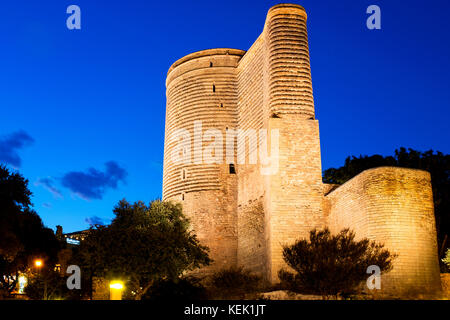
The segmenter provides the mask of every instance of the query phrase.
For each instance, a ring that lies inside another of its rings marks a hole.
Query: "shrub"
[[[211,277],[212,294],[214,298],[234,298],[243,297],[247,294],[256,292],[261,286],[261,277],[257,275],[253,274],[249,271],[245,270],[241,267],[237,268],[233,267],[226,269],[220,270]]]
[[[155,282],[149,290],[143,297],[143,299],[150,300],[159,300],[157,301],[166,300],[202,300],[207,299],[207,291],[198,279],[192,277],[188,278],[182,278],[175,280],[160,280]]]
[[[50,270],[46,270],[40,274],[37,274],[33,277],[29,278],[27,286],[25,288],[25,292],[28,298],[35,300],[56,300],[67,299],[70,293],[66,285],[66,279],[57,272]]]
[[[294,273],[282,269],[278,273],[282,286],[286,289],[301,293],[321,295],[325,298],[331,296],[346,296],[356,293],[358,285],[368,278],[367,268],[372,265],[378,266],[382,272],[388,272],[392,267],[392,260],[395,256],[385,249],[383,245],[365,239],[355,242],[355,234],[347,228],[332,236],[328,229],[321,230],[311,230],[309,240],[299,240],[292,245],[283,247],[283,257],[286,263],[293,269]]]
[[[447,249],[445,257],[442,259],[442,263],[443,261],[446,265],[448,269],[449,268],[450,270],[450,249]]]

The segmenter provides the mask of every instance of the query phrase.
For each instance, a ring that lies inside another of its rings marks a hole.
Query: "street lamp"
[[[122,300],[122,292],[124,288],[123,282],[115,280],[110,282],[110,300]]]
[[[43,266],[44,264],[42,259],[36,259],[34,262],[34,264],[38,271],[38,275],[40,276],[40,270]],[[46,300],[48,299],[47,292],[47,280],[44,276],[44,297],[43,295],[44,300]]]
[[[34,264],[36,268],[41,268],[43,265],[43,261],[40,259],[36,259],[34,262]]]

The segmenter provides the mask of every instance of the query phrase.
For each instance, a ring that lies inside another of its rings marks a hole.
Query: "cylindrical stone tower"
[[[317,228],[323,228],[325,224],[322,207],[323,190],[319,131],[319,122],[315,118],[307,32],[307,16],[303,7],[293,4],[280,4],[271,8],[268,13],[264,30],[264,37],[266,42],[268,65],[269,99],[268,105],[269,115],[268,128],[270,132],[279,130],[278,159],[278,169],[276,173],[268,177],[266,191],[270,196],[266,201],[268,244],[267,249],[268,253],[270,280],[275,284],[278,280],[278,271],[286,266],[282,255],[283,245],[294,243],[297,239],[308,238],[311,230]]]
[[[311,76],[307,29],[307,15],[303,7],[293,4],[280,4],[271,8],[268,13],[266,22],[265,31],[267,39],[269,62],[270,113],[273,114],[302,114],[314,118],[314,105]]]
[[[166,82],[167,100],[163,182],[163,199],[181,201],[184,213],[190,218],[192,226],[200,241],[210,249],[210,256],[215,260],[211,267],[203,270],[222,268],[236,265],[237,255],[236,211],[237,183],[235,168],[225,162],[226,149],[225,138],[227,129],[236,127],[237,115],[236,65],[246,51],[231,49],[211,49],[190,54],[177,61],[170,67]],[[211,153],[215,158],[214,164],[204,153],[213,144],[223,150],[222,155],[216,150]],[[179,152],[184,161],[174,161]],[[184,140],[177,138],[179,131],[183,133]]]

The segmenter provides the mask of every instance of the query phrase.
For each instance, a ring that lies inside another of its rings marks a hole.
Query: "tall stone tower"
[[[315,117],[306,23],[307,15],[303,7],[293,4],[279,4],[270,9],[262,32],[248,51],[233,49],[211,49],[190,54],[178,60],[170,68],[166,80],[167,100],[163,184],[163,200],[182,201],[184,213],[191,219],[192,226],[202,243],[208,246],[214,263],[200,272],[206,274],[216,270],[233,266],[242,266],[261,275],[269,282],[276,283],[278,271],[285,266],[282,257],[282,246],[307,237],[312,229],[328,227],[335,233],[346,227],[354,230],[358,236],[385,243],[388,249],[400,255],[393,270],[386,279],[385,291],[395,292],[416,289],[422,292],[439,290],[440,285],[432,195],[429,174],[421,171],[396,168],[381,168],[362,173],[342,186],[323,185],[322,178],[319,126]]]
[[[185,213],[190,217],[193,226],[200,240],[211,249],[210,253],[216,264],[226,267],[236,265],[237,261],[236,203],[237,195],[236,183],[237,179],[236,174],[229,174],[229,166],[225,163],[208,163],[203,157],[203,150],[209,143],[204,136],[209,129],[219,130],[225,135],[226,128],[234,128],[237,124],[237,77],[236,66],[245,52],[233,49],[213,49],[193,53],[179,60],[172,65],[168,73],[166,84],[167,89],[166,142],[164,155],[163,198],[182,201]],[[174,132],[184,130],[189,136],[185,146],[178,151],[189,157],[188,161],[181,162],[171,161],[177,148],[181,142],[177,139],[169,140]]]

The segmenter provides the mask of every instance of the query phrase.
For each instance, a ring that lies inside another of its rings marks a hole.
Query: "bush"
[[[69,295],[69,291],[66,285],[66,279],[57,272],[46,270],[40,274],[36,274],[32,277],[29,278],[27,286],[25,288],[25,292],[28,298],[35,300],[57,300],[66,299]]]
[[[355,241],[355,234],[347,229],[342,230],[339,234],[332,236],[328,228],[321,231],[315,230],[311,231],[309,240],[300,240],[290,246],[284,246],[283,251],[284,261],[296,272],[292,273],[282,269],[278,275],[284,288],[298,293],[322,295],[323,297],[334,296],[347,296],[356,293],[358,285],[368,278],[367,268],[372,265],[378,266],[382,272],[388,272],[392,267],[392,260],[395,256],[390,253],[381,245],[366,239]]]
[[[445,258],[442,259],[442,262],[444,262],[449,270],[450,268],[450,249],[447,249],[446,253]]]
[[[155,282],[149,290],[143,297],[143,299],[148,300],[202,300],[207,299],[207,292],[203,285],[200,283],[199,279],[193,278],[181,278],[174,281],[170,280],[162,280]]]
[[[234,298],[243,298],[247,294],[256,292],[261,286],[261,277],[253,274],[249,271],[245,270],[242,267],[238,268],[233,268],[224,269],[211,276],[211,293],[214,298],[220,298],[218,299],[227,298],[229,299]]]

